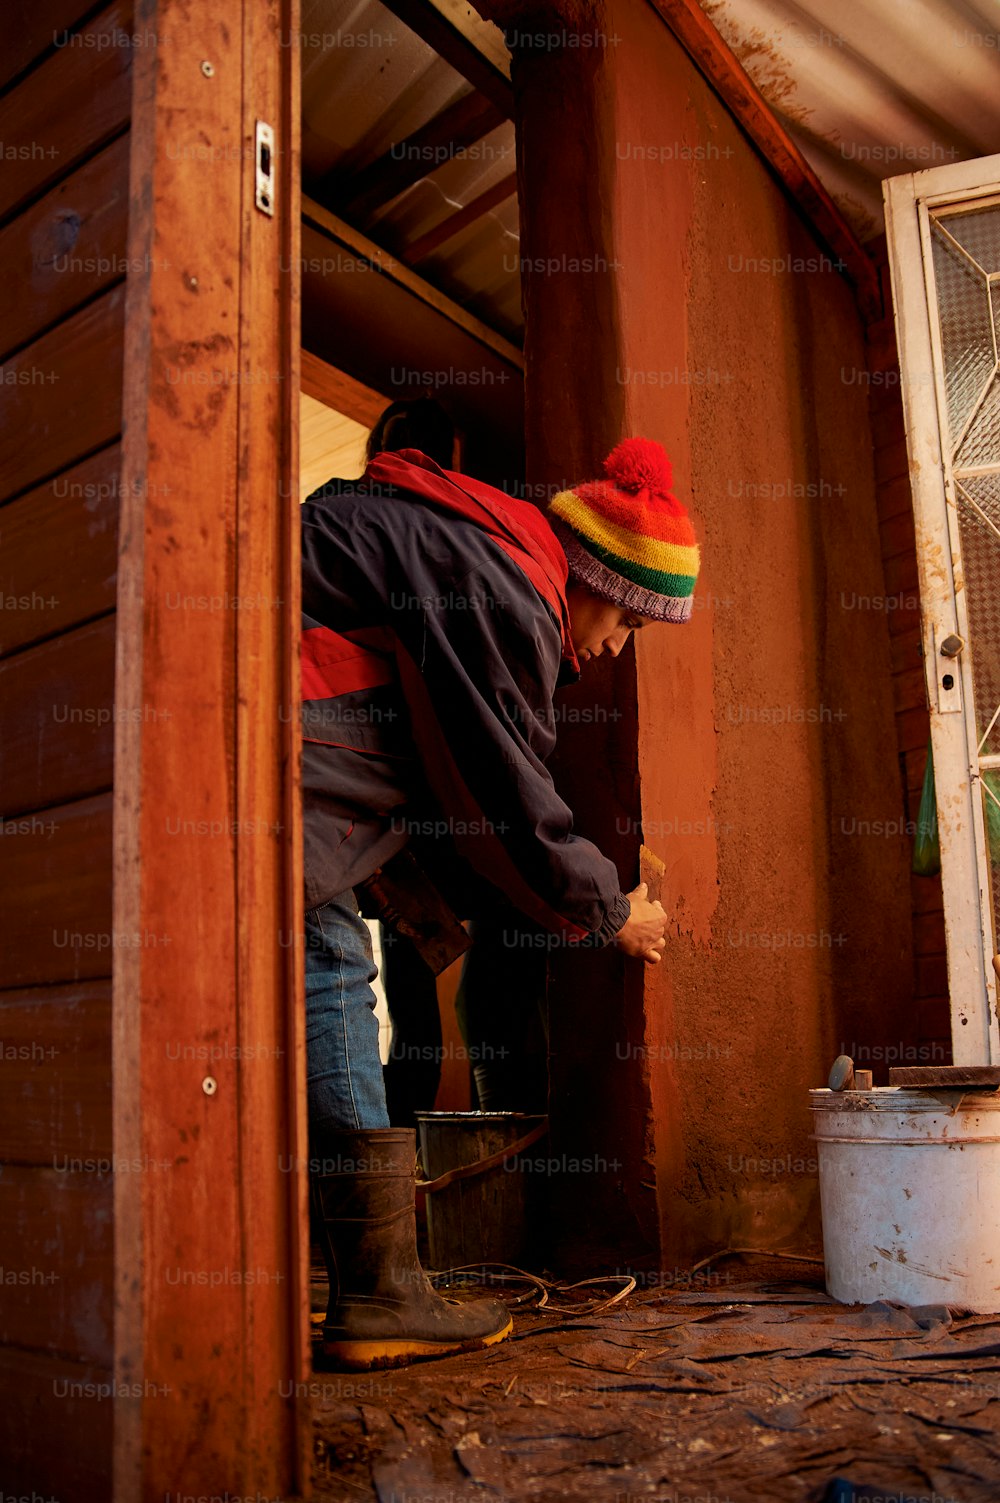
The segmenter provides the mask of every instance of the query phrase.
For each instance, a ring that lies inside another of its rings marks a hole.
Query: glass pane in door
[[[992,920],[994,954],[1000,932],[1000,740],[1000,368],[998,364],[997,317],[1000,306],[1000,206],[993,202],[984,207],[931,218],[936,307],[941,344],[947,423],[944,460],[957,508],[962,582],[968,630],[965,656],[971,676],[975,729],[972,770],[979,774],[983,803],[987,870],[980,873],[982,886],[989,889],[988,910]]]

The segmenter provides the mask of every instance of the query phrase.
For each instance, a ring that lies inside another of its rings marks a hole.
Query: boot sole
[[[513,1330],[513,1322],[510,1318],[506,1325],[499,1331],[484,1337],[478,1337],[458,1342],[434,1342],[399,1339],[379,1341],[322,1341],[323,1356],[351,1371],[363,1371],[401,1366],[411,1362],[484,1349],[505,1339]]]

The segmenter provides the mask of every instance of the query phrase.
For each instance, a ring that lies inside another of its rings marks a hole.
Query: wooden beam
[[[696,0],[649,0],[653,5],[801,208],[809,223],[840,263],[838,267],[854,286],[862,313],[869,322],[884,317],[879,277],[875,265],[816,173]]]
[[[301,353],[301,391],[370,429],[389,404],[391,399],[358,381],[304,348]]]
[[[517,192],[517,173],[505,177],[409,245],[402,253],[403,260],[411,266],[428,256],[499,204],[507,200]]]
[[[244,1266],[278,1270],[288,1294],[283,1300],[255,1287],[244,1304],[243,1357],[251,1419],[250,1434],[234,1439],[253,1489],[309,1493],[313,1453],[310,1405],[289,1400],[282,1370],[301,1380],[312,1368],[306,1056],[300,752],[301,736],[296,714],[301,688],[299,661],[301,567],[298,505],[301,324],[301,275],[289,271],[301,263],[301,60],[297,48],[286,62],[274,44],[275,27],[300,27],[300,0],[243,0],[242,137],[253,142],[258,119],[273,123],[275,134],[273,218],[256,208],[254,174],[245,172],[239,271],[241,369],[249,375],[239,390],[234,567],[236,598],[262,604],[237,608],[233,634],[235,765],[230,784],[230,807],[252,814],[251,831],[270,825],[270,840],[245,834],[234,841],[236,924],[231,940],[236,962],[237,1024],[243,1064],[235,1073],[239,1105],[238,1169]],[[274,1143],[284,1146],[286,1159],[274,1170]]]
[[[115,1410],[115,1499],[162,1497],[177,1485],[179,1457],[191,1492],[287,1495],[306,1486],[311,1434],[303,1384],[309,1369],[304,1028],[297,649],[300,581],[296,449],[299,396],[299,114],[296,51],[274,46],[274,36],[298,34],[298,0],[245,0],[222,13],[212,0],[145,0],[136,22],[157,41],[136,49],[129,185],[114,775],[114,932],[144,935],[141,943],[114,950],[113,961],[113,1139],[116,1156],[156,1172],[115,1174],[115,1377],[129,1386]],[[255,208],[254,125],[259,117],[275,129],[273,217]]]
[[[499,29],[478,17],[469,5],[460,0],[384,0],[391,11],[509,118],[513,119],[513,95],[510,82],[509,56]]]
[[[336,172],[319,184],[317,192],[321,201],[330,200],[351,222],[365,224],[374,212],[465,149],[482,139],[507,118],[490,100],[473,91],[451,104],[403,140],[394,143],[387,153],[349,179]]]
[[[511,57],[500,25],[486,18],[467,0],[423,0],[425,7],[434,12],[454,30],[506,79],[510,81],[510,65]]]
[[[492,350],[517,371],[524,372],[524,358],[522,352],[513,344],[451,299],[363,234],[303,194],[302,201],[303,219],[354,255],[370,262],[373,272],[386,276],[416,296]]]

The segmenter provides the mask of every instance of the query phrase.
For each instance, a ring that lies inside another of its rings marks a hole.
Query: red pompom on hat
[[[679,622],[688,620],[693,610],[693,594],[700,561],[698,545],[687,511],[672,493],[672,465],[662,446],[653,440],[638,437],[622,440],[603,462],[606,479],[583,483],[557,495],[549,506],[549,519],[566,552],[571,577],[606,599],[652,619]]]
[[[621,489],[634,493],[642,489],[650,490],[660,495],[668,495],[672,482],[672,465],[663,447],[654,441],[639,437],[622,440],[604,460],[603,468],[606,476]]]

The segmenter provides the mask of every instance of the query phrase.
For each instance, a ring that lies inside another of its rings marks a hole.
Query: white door
[[[995,956],[1000,948],[1000,366],[997,361],[1000,314],[1000,155],[895,178],[884,184],[889,251],[917,541],[923,642],[938,804],[954,1058],[956,1064],[1000,1063]]]

